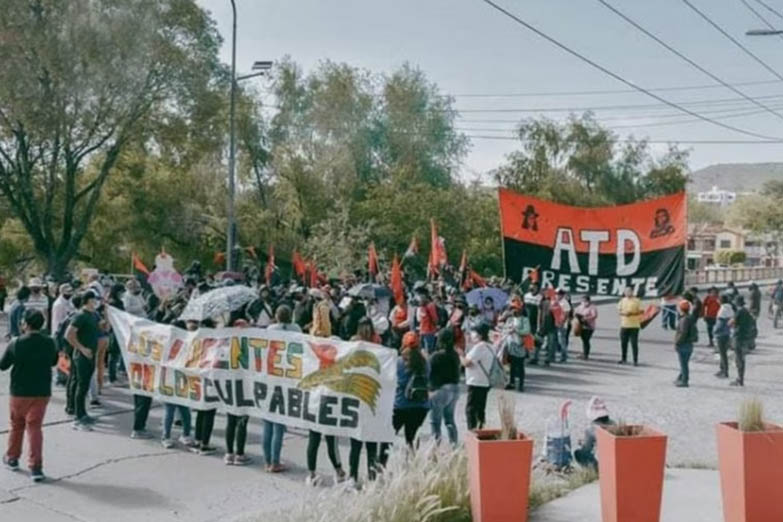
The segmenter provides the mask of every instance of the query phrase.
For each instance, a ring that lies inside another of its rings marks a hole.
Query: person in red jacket
[[[709,341],[709,347],[714,347],[714,329],[719,311],[721,306],[718,289],[716,287],[712,287],[708,290],[708,294],[703,301],[703,316],[706,322]]]

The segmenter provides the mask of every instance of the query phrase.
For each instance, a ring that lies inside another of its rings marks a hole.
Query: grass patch
[[[743,402],[740,407],[738,422],[739,431],[748,432],[757,432],[764,431],[765,429],[763,418],[763,405],[759,399],[750,399]]]
[[[542,505],[562,497],[574,490],[598,480],[598,472],[590,468],[577,468],[570,473],[565,474],[561,473],[536,477],[534,474],[529,494],[529,509],[532,510]]]
[[[392,451],[386,468],[375,482],[366,483],[361,492],[347,491],[340,493],[332,488],[305,497],[298,508],[275,518],[282,522],[364,522],[368,521],[379,522],[467,522],[471,521],[467,473],[467,460],[464,449],[442,450],[431,444],[421,446],[415,454],[410,454],[406,448],[396,448]]]
[[[306,491],[299,506],[273,517],[280,522],[417,522],[471,522],[467,461],[464,447],[455,450],[439,448],[431,444],[425,444],[413,455],[403,448],[394,448],[385,469],[376,482],[366,483],[363,491],[341,490],[337,487]],[[585,468],[578,468],[570,473],[543,473],[534,469],[529,496],[529,510],[533,509],[567,494],[573,490],[597,480],[597,471]],[[269,515],[254,519],[258,522],[269,520]]]

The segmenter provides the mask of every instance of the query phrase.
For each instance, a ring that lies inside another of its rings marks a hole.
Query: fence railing
[[[715,284],[726,283],[730,281],[736,282],[759,281],[775,279],[783,279],[783,267],[740,267],[736,268],[729,267],[708,270],[686,271],[686,286],[701,284]]]

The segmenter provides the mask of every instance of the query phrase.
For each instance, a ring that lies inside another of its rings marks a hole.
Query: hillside
[[[713,186],[717,186],[721,189],[738,192],[753,191],[760,189],[765,182],[774,179],[783,180],[783,163],[737,163],[735,164],[716,164],[693,172],[691,176],[691,182],[688,187],[688,191],[692,193],[710,190]]]

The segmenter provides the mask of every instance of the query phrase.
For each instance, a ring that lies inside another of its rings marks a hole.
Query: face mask
[[[64,299],[69,300],[72,298],[72,295],[68,294],[63,294]]]

